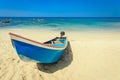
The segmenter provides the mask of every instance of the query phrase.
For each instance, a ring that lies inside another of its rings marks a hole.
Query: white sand
[[[118,32],[86,32],[69,32],[67,31],[66,33],[70,42],[72,52],[69,50],[65,52],[71,52],[68,54],[64,54],[64,56],[58,63],[51,65],[45,65],[28,62],[24,62],[20,60],[15,51],[10,41],[10,37],[8,34],[8,32],[13,32],[21,35],[31,39],[43,42],[55,37],[55,36],[59,36],[59,32],[55,31],[34,30],[0,30],[0,80],[79,80],[120,80],[120,33]]]

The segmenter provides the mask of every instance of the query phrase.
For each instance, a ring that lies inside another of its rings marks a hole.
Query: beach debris
[[[16,60],[14,59],[13,57],[12,61]]]
[[[42,80],[44,80],[43,76],[40,74],[38,75],[40,76]]]

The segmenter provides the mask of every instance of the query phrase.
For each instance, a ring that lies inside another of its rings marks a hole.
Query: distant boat
[[[33,61],[39,63],[52,63],[56,62],[61,58],[63,53],[64,53],[64,51],[67,46],[68,42],[66,38],[61,39],[59,40],[63,43],[53,44],[49,43],[52,42],[55,38],[53,39],[43,43],[32,40],[21,36],[13,33],[8,33],[10,34],[12,43],[14,47],[15,48],[17,53],[21,60],[22,59],[24,61]]]
[[[11,22],[9,20],[5,20],[1,22],[4,23],[6,24]]]

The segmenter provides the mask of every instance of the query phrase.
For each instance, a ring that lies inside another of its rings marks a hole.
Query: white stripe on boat
[[[46,44],[41,43],[27,38],[21,36],[16,34],[10,33],[9,34],[11,35],[11,39],[19,41],[30,44],[36,46],[49,49],[56,50],[61,50],[65,49],[67,45],[67,40],[64,47],[57,47]]]

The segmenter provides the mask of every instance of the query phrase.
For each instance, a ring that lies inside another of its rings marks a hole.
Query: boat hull
[[[41,63],[53,63],[58,61],[61,57],[64,52],[64,49],[59,50],[55,49],[56,50],[52,49],[41,47],[34,45],[23,42],[16,40],[12,39],[13,45],[15,48],[17,52],[17,53],[22,60],[24,60],[28,61],[26,60],[31,61],[29,60]]]

